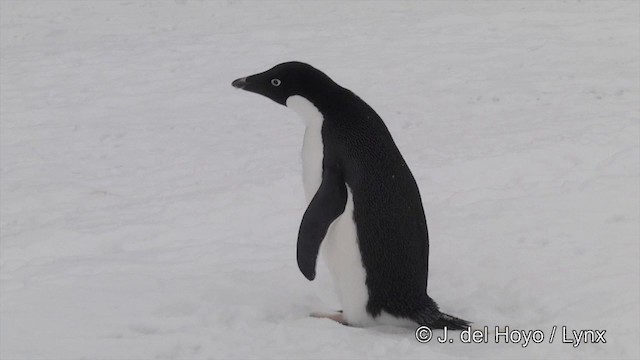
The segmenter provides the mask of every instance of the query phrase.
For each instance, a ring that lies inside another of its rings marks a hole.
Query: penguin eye
[[[271,83],[272,85],[277,87],[278,86],[281,84],[281,80],[280,80],[276,78],[275,78],[271,80]]]

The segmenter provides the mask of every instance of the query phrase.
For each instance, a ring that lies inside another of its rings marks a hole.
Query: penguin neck
[[[304,121],[307,128],[314,128],[321,127],[324,119],[323,115],[315,104],[306,98],[302,96],[298,95],[294,95],[289,97],[286,101],[286,106],[296,112],[300,118]]]

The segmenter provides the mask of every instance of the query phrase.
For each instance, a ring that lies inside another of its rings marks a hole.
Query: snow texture
[[[636,1],[413,1],[409,2],[329,1],[1,1],[1,221],[0,358],[5,359],[105,359],[336,358],[405,359],[515,358],[574,359],[639,359],[640,285],[639,247],[640,201],[640,3]],[[370,103],[386,122],[421,189],[431,237],[429,292],[445,312],[473,321],[474,328],[490,327],[487,344],[416,342],[413,329],[389,326],[354,328],[307,316],[312,312],[339,308],[327,268],[320,261],[317,280],[309,283],[297,270],[294,251],[299,223],[305,208],[300,156],[304,126],[295,113],[267,99],[231,88],[231,81],[292,59],[311,63]],[[589,343],[578,346],[548,339],[553,324],[574,329],[605,329],[606,344]],[[544,331],[543,344],[494,343],[494,326]]]

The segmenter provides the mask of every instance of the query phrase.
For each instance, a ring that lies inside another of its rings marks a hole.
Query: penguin
[[[427,293],[429,242],[427,224],[417,183],[382,119],[372,108],[353,92],[339,85],[323,72],[305,63],[295,61],[279,64],[264,72],[237,79],[231,83],[233,87],[262,95],[295,111],[305,123],[302,157],[304,191],[308,204],[299,227],[297,243],[297,264],[303,275],[309,280],[315,279],[317,258],[320,252],[330,271],[343,310],[333,314],[311,314],[317,317],[326,317],[350,326],[363,327],[384,324],[407,326],[417,325],[454,330],[466,329],[470,322],[443,313]]]

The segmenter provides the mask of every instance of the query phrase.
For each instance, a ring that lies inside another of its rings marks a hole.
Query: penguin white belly
[[[286,102],[287,106],[296,112],[304,121],[306,126],[303,143],[302,152],[303,180],[305,195],[308,203],[311,201],[321,184],[322,178],[322,167],[324,152],[321,132],[323,120],[323,116],[313,104],[304,97],[295,95],[288,98]]]
[[[329,268],[343,309],[343,316],[350,325],[362,326],[373,323],[373,318],[365,311],[368,300],[368,290],[366,286],[366,273],[362,263],[361,255],[358,243],[356,225],[353,218],[353,194],[347,185],[348,196],[344,212],[330,226],[326,236],[322,243],[320,251],[325,262]],[[311,102],[300,96],[292,96],[286,101],[287,106],[297,112],[306,124],[302,153],[303,171],[303,179],[306,198],[309,203],[321,184],[322,178],[323,145],[321,132],[323,116]]]
[[[366,272],[362,264],[361,255],[358,243],[356,225],[353,219],[353,194],[347,185],[348,196],[344,212],[332,223],[322,244],[320,251],[331,273],[342,306],[343,316],[348,324],[358,326],[363,326],[373,323],[373,318],[365,311],[369,296],[366,284]]]

